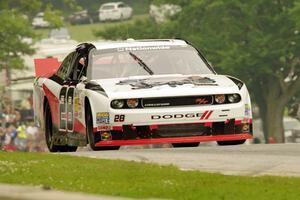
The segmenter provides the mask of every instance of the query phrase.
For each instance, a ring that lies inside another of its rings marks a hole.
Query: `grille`
[[[160,136],[161,137],[178,137],[193,136],[197,136],[210,135],[210,130],[209,128],[204,126],[204,124],[179,124],[177,125],[159,125],[157,130],[155,130],[156,134]]]
[[[142,99],[142,107],[146,108],[153,107],[167,107],[178,106],[197,105],[209,105],[213,104],[213,96],[209,95],[210,96],[195,96],[175,97],[170,97],[158,98],[154,98]]]

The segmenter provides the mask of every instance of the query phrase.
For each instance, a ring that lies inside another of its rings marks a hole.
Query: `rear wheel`
[[[174,143],[171,145],[175,148],[191,147],[198,147],[200,143],[201,142],[195,142],[191,143]]]
[[[89,105],[87,105],[86,108],[86,129],[88,142],[91,149],[95,151],[113,150],[117,150],[121,147],[120,146],[102,147],[97,147],[96,145],[95,136],[93,132],[93,120],[91,112],[91,109]]]
[[[77,146],[72,146],[64,145],[62,146],[58,145],[54,145],[53,127],[52,117],[50,107],[48,103],[46,103],[45,112],[45,137],[47,146],[50,152],[74,152],[77,150]]]
[[[244,144],[246,140],[236,140],[232,141],[217,141],[218,145],[222,146],[235,145],[239,145]]]

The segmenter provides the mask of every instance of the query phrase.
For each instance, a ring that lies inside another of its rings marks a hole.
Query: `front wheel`
[[[191,147],[198,147],[200,143],[201,142],[195,142],[191,143],[174,143],[171,145],[175,148]]]
[[[231,141],[217,141],[218,145],[222,146],[235,145],[239,145],[244,144],[246,140],[235,140]]]
[[[87,138],[90,148],[95,151],[113,150],[117,150],[121,147],[120,146],[102,147],[98,147],[96,146],[95,135],[93,132],[93,120],[90,106],[88,105],[86,108],[86,128]]]

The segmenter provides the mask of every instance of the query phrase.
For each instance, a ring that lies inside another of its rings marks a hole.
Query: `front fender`
[[[96,127],[97,123],[97,113],[108,113],[109,116],[110,105],[110,101],[108,97],[100,93],[95,91],[87,90],[86,92],[85,99],[85,104],[86,106],[88,102],[89,103],[91,109],[93,121],[93,126]],[[87,99],[88,101],[87,103],[86,101]]]

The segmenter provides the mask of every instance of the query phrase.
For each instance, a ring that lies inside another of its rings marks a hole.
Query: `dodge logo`
[[[198,117],[197,118],[202,116],[204,114],[202,113],[188,113],[186,114],[177,114],[171,115],[173,114],[159,115],[152,115],[151,118],[152,120],[165,119],[174,119],[189,118],[194,118]]]

